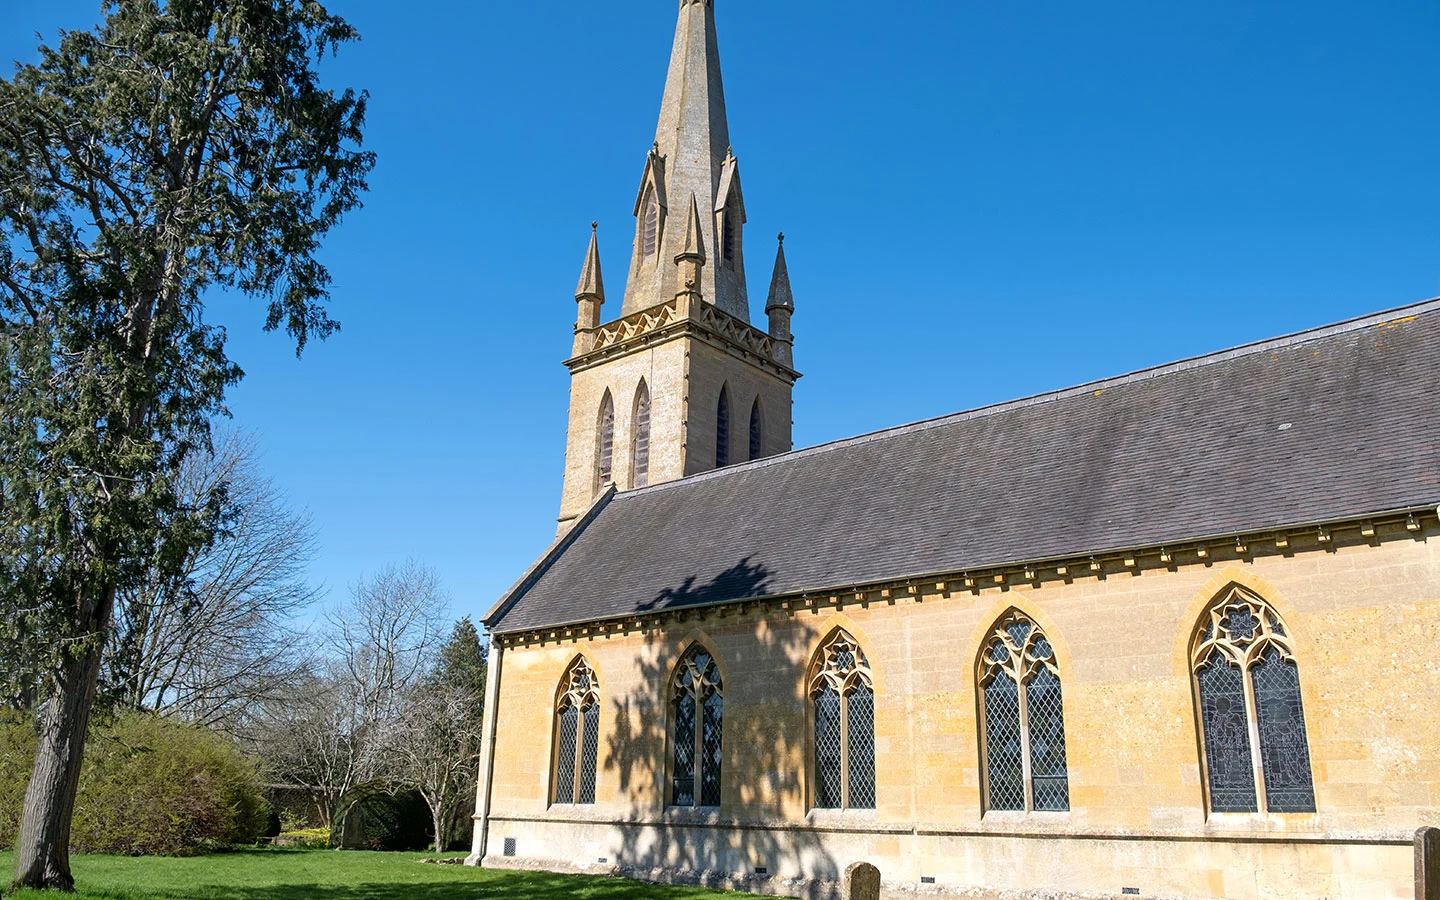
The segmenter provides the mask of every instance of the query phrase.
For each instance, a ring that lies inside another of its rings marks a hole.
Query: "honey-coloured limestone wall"
[[[802,604],[679,612],[587,636],[506,644],[498,706],[485,865],[622,873],[667,880],[709,882],[792,896],[831,896],[849,864],[865,861],[881,869],[885,896],[1023,897],[1128,896],[1239,900],[1410,900],[1414,897],[1412,837],[1419,826],[1440,824],[1440,558],[1433,518],[1419,534],[1397,529],[1369,541],[1293,544],[1286,552],[1244,557],[976,590],[932,583]],[[1279,613],[1296,647],[1318,812],[1311,814],[1207,814],[1190,670],[1190,646],[1205,607],[1233,584],[1257,593]],[[1012,607],[1034,619],[1054,645],[1062,680],[1071,804],[1069,813],[986,813],[982,802],[976,686],[976,659],[989,629]],[[848,811],[813,810],[804,672],[819,646],[838,627],[856,638],[875,672],[877,809]],[[722,806],[715,810],[667,809],[669,680],[683,653],[697,640],[714,652],[725,682]],[[596,669],[603,697],[597,801],[592,807],[550,805],[556,690],[567,667],[580,654]]]

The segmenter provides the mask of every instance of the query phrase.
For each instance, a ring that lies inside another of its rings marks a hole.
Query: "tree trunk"
[[[89,649],[79,657],[66,661],[59,673],[41,718],[41,731],[31,778],[25,798],[17,844],[17,887],[74,891],[69,859],[70,834],[88,726],[103,655],[103,642],[97,638]],[[104,634],[114,602],[113,590],[106,590],[94,609],[91,635]]]
[[[446,836],[445,817],[438,806],[432,807],[432,818],[435,831],[435,851],[437,856],[441,855],[445,852]]]

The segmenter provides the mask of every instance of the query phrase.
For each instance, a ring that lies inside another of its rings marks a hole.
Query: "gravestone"
[[[1440,829],[1430,827],[1419,829],[1415,838],[1415,900],[1440,900]]]
[[[875,866],[862,862],[851,865],[846,871],[846,877],[845,900],[879,900],[880,894],[881,878],[879,870]]]

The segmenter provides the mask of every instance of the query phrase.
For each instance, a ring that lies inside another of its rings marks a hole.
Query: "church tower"
[[[595,225],[577,291],[578,313],[572,357],[566,363],[572,375],[566,465],[559,528],[568,529],[611,484],[625,491],[791,450],[792,388],[799,375],[794,369],[790,320],[794,309],[782,237],[766,307],[767,331],[751,326],[744,265],[745,207],[737,159],[730,144],[712,0],[681,0],[678,25],[654,143],[646,157],[634,206],[635,232],[627,282],[618,319],[602,324],[605,297]]]

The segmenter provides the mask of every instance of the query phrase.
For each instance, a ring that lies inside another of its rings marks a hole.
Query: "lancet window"
[[[873,673],[864,654],[854,640],[842,630],[837,632],[822,648],[812,666],[808,686],[812,706],[814,742],[814,807],[822,809],[874,809],[876,804]]]
[[[633,463],[633,474],[632,479],[633,487],[640,488],[648,485],[650,455],[651,401],[647,385],[642,381],[637,391],[634,414]]]
[[[671,805],[681,807],[719,807],[721,798],[722,748],[724,700],[721,675],[713,657],[701,647],[696,647],[686,654],[672,681],[672,772]]]
[[[763,454],[763,435],[762,412],[758,397],[752,408],[750,419],[749,438],[749,460],[760,459]]]
[[[553,786],[553,803],[558,804],[594,805],[597,781],[600,716],[600,699],[598,678],[585,660],[581,658],[575,661],[567,672],[556,706],[556,741]]]
[[[608,390],[602,401],[597,434],[597,463],[596,468],[598,488],[603,488],[613,480],[614,440],[615,422],[614,403]]]
[[[656,255],[658,249],[660,208],[655,192],[652,188],[647,190],[643,206],[641,227],[642,231],[642,237],[643,259],[648,260]]]
[[[1236,585],[1225,592],[1205,613],[1193,646],[1191,661],[1203,740],[1207,790],[1211,812],[1312,813],[1316,811],[1312,773],[1298,671],[1292,639],[1278,615],[1262,598]]]
[[[727,267],[733,267],[735,262],[738,226],[735,220],[737,214],[727,209],[722,215],[723,220],[722,243],[722,258]]]
[[[983,767],[989,811],[1069,811],[1069,795],[1061,683],[1053,648],[1039,627],[1019,612],[1012,612],[999,621],[983,646],[979,667]]]
[[[730,465],[730,407],[727,387],[722,387],[717,407],[716,424],[716,467],[722,467]]]

